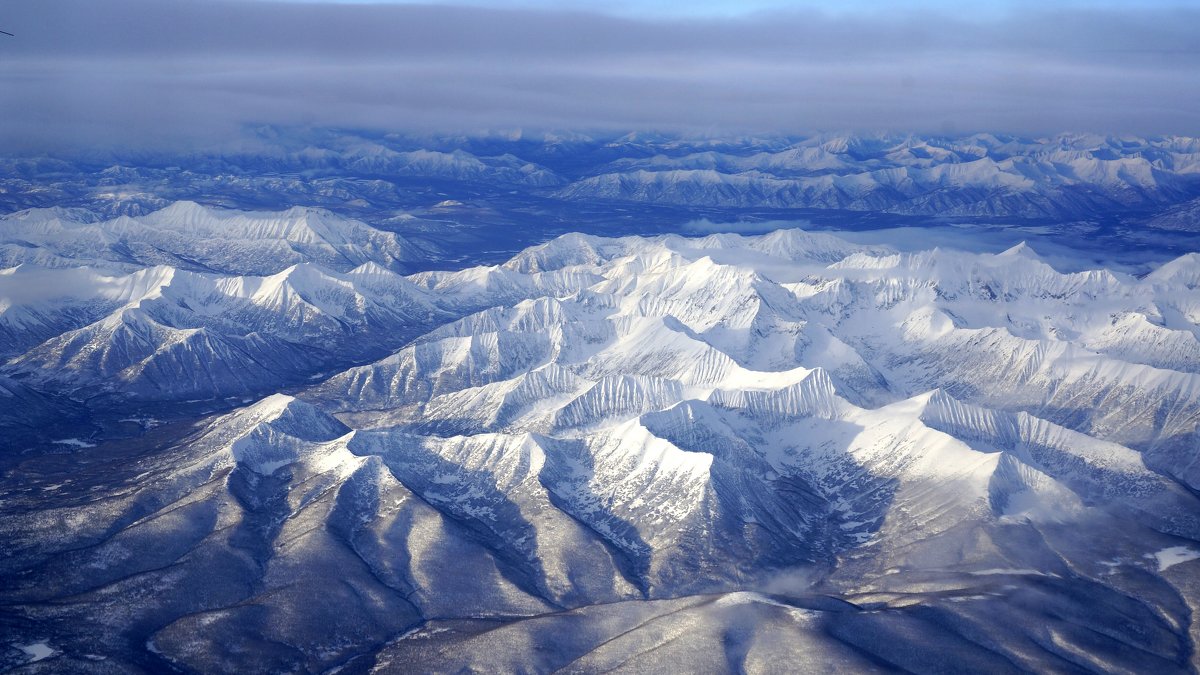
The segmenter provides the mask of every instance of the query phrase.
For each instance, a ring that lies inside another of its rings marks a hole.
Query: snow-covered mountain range
[[[30,417],[73,406],[83,411],[74,437],[45,436],[14,462],[0,493],[0,614],[17,645],[45,644],[61,668],[356,671],[767,669],[1193,672],[1200,586],[1200,256],[1185,255],[1140,278],[1105,269],[1065,273],[1023,245],[993,254],[938,248],[906,252],[791,228],[758,236],[558,237],[495,266],[397,275],[405,243],[362,225],[311,212],[236,214],[181,203],[155,215],[87,224],[71,213],[18,213],[30,256],[0,274],[1,393],[27,403]],[[818,163],[838,168],[871,149],[828,142],[811,152],[755,154],[751,171]],[[127,254],[112,243],[136,225],[154,231],[155,248],[193,262]],[[247,246],[205,246],[212,228],[228,226]],[[938,167],[935,147],[913,145],[910,157]]]
[[[1081,220],[1122,213],[1148,223],[1161,213],[1167,230],[1200,230],[1193,213],[1178,205],[1200,198],[1200,140],[1187,136],[1148,137],[1063,134],[1038,138],[991,134],[920,136],[904,134],[820,134],[804,137],[707,138],[643,133],[623,136],[527,135],[470,137],[375,135],[329,130],[265,130],[244,149],[212,154],[92,154],[55,157],[12,155],[0,158],[0,205],[12,210],[43,206],[75,206],[110,215],[140,215],[185,198],[248,207],[305,205],[350,208],[370,217],[381,209],[427,207],[450,198],[482,199],[492,208],[513,208],[526,218],[548,206],[584,214],[605,202],[629,202],[696,209],[803,209],[974,218]]]
[[[0,218],[0,265],[8,268],[28,262],[43,267],[105,266],[120,269],[135,269],[152,265],[167,265],[181,269],[232,274],[272,274],[294,264],[315,263],[341,272],[369,262],[391,269],[401,269],[404,262],[419,259],[428,253],[399,236],[323,210],[297,207],[283,212],[244,212],[210,208],[191,202],[176,202],[144,216],[101,219],[84,210],[55,208],[25,210]]]
[[[160,266],[113,278],[84,268],[65,270],[11,268],[0,283],[13,297],[24,290],[25,298],[0,313],[4,351],[19,354],[7,366],[14,375],[75,397],[101,394],[159,400],[218,398],[256,394],[336,364],[348,363],[404,343],[417,326],[426,326],[442,314],[420,288],[371,262],[342,275],[306,262],[265,277],[225,277],[193,273]]]
[[[958,138],[815,136],[782,147],[745,154],[711,150],[622,158],[563,188],[559,194],[568,199],[613,199],[660,203],[745,207],[755,206],[827,208],[929,215],[1075,218],[1099,210],[1172,204],[1194,194],[1200,174],[1200,141],[1190,138],[1141,139],[1070,135],[1032,140],[982,134]]]

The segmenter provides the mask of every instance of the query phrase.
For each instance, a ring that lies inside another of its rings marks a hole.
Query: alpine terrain
[[[445,204],[442,237],[427,213],[407,220],[310,206],[240,210],[172,200],[155,210],[114,214],[86,205],[18,210],[0,219],[0,636],[0,667],[25,672],[1156,672],[1196,672],[1200,658],[1200,253],[1103,265],[1038,252],[1038,244],[965,247],[930,234],[837,234],[776,224],[763,234],[561,234],[491,264],[478,229]],[[505,156],[352,147],[338,155],[305,153],[306,161],[352,163],[361,171],[484,177],[555,199],[698,204],[820,204],[881,212],[1051,214],[1117,204],[1160,212],[1164,230],[1189,231],[1196,141],[1124,141],[1084,152],[1079,138],[1030,147],[988,136],[948,143],[829,139],[745,152],[628,150],[582,178]]]

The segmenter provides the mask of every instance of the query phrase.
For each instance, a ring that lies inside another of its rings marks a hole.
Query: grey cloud
[[[990,130],[1036,133],[1068,130],[1194,134],[1200,132],[1200,50],[1194,44],[1200,12],[1182,10],[1025,12],[987,23],[913,12],[835,17],[812,12],[762,15],[741,19],[652,21],[543,10],[490,10],[464,7],[165,0],[51,0],[8,7],[2,21],[17,37],[0,43],[0,142],[15,149],[81,144],[205,143],[229,137],[245,124],[330,125],[418,131],[458,131],[497,127],[802,132],[819,129]]]

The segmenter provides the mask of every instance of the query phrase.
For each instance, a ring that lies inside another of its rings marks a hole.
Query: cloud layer
[[[984,130],[1037,133],[1073,130],[1123,133],[1200,133],[1200,12],[1179,9],[1015,12],[985,21],[917,11],[828,15],[812,11],[701,19],[638,19],[536,9],[506,10],[442,6],[298,3],[243,0],[47,0],[9,5],[1,27],[18,35],[0,43],[0,142],[11,148],[35,149],[74,145],[206,143],[227,138],[245,124],[324,125],[419,131],[468,131],[491,128],[651,129],[714,132],[804,132],[821,129]]]

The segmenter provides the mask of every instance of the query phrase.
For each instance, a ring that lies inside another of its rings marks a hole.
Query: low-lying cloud
[[[807,229],[813,224],[806,220],[783,220],[756,221],[716,222],[703,218],[689,221],[680,226],[681,231],[688,234],[703,234],[730,233],[746,235],[766,234],[781,229]]]
[[[529,129],[647,129],[723,133],[877,129],[933,131],[1196,133],[1200,126],[1200,12],[1180,9],[1029,11],[983,21],[920,12],[826,15],[815,12],[760,14],[735,19],[643,20],[537,9],[505,10],[441,6],[163,0],[48,0],[7,6],[0,27],[18,35],[0,42],[0,140],[14,150],[80,145],[205,143],[228,138],[246,125],[324,125],[410,131],[465,131],[518,127]]]

